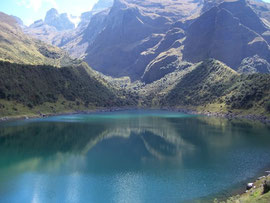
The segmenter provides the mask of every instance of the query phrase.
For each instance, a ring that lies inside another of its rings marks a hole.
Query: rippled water
[[[129,202],[179,202],[192,201],[215,195],[238,185],[257,174],[261,170],[270,165],[270,128],[264,125],[246,121],[230,121],[223,119],[188,115],[163,111],[127,111],[125,112],[101,113],[86,115],[61,116],[39,119],[4,123],[0,124],[0,202],[6,203],[29,202],[37,203],[60,202]]]

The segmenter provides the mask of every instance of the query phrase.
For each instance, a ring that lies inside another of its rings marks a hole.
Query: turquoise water
[[[195,116],[163,111],[122,111],[110,113],[99,113],[87,115],[79,115],[59,116],[42,119],[37,119],[4,123],[0,124],[0,203],[18,203],[83,202],[118,202],[186,202],[211,197],[229,190],[233,187],[245,187],[241,184],[255,176],[266,167],[270,166],[270,127],[248,121],[229,121],[225,119]]]

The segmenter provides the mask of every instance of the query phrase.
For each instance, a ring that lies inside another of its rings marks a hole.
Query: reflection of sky
[[[154,202],[158,201],[167,202],[177,202],[191,198],[197,198],[221,191],[254,175],[263,167],[270,163],[269,130],[263,126],[248,123],[201,117],[170,116],[168,112],[168,116],[129,116],[125,115],[123,119],[108,117],[104,125],[101,118],[96,120],[92,114],[90,121],[84,114],[81,122],[61,122],[64,120],[75,119],[68,117],[49,118],[41,121],[28,121],[21,125],[1,127],[0,148],[0,202],[18,202],[19,198],[25,202],[58,202],[64,199],[68,202],[108,202],[108,198],[112,202]],[[5,154],[9,155],[8,160],[4,159]],[[35,150],[34,145],[38,146]]]
[[[135,203],[146,202],[142,199],[144,195],[143,194],[146,189],[147,191],[147,189],[144,184],[143,179],[141,175],[133,172],[128,172],[130,173],[123,173],[116,176],[114,181],[115,183],[113,188],[115,191],[114,190],[115,195],[113,201],[113,202],[124,203],[128,202],[131,203]],[[136,188],[136,190],[133,189]]]

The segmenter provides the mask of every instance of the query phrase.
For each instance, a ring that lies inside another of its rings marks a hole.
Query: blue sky
[[[99,0],[1,0],[0,11],[4,12],[10,15],[14,15],[17,16],[23,20],[26,25],[29,25],[35,21],[40,19],[44,19],[46,12],[51,8],[55,8],[61,13],[66,12],[70,14],[78,16],[83,12],[91,10],[92,6]],[[265,0],[265,1],[270,3],[270,0]]]
[[[44,19],[45,16],[47,11],[51,8],[55,8],[61,13],[66,12],[73,15],[79,15],[83,12],[88,11],[90,11],[92,7],[97,1],[98,0],[1,0],[0,9],[0,11],[6,13],[10,15],[14,15],[22,19],[26,25],[29,25],[35,21],[40,19]]]

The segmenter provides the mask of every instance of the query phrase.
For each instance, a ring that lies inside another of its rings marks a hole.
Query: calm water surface
[[[77,202],[81,203],[118,202],[180,202],[193,201],[218,194],[242,183],[255,175],[266,167],[270,165],[270,127],[245,121],[230,121],[222,119],[188,115],[163,111],[127,111],[125,112],[101,113],[86,115],[60,116],[48,118],[4,123],[0,124],[0,203],[24,203]]]

